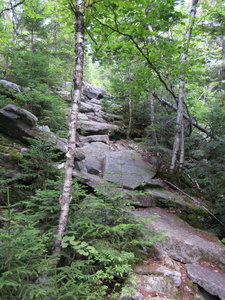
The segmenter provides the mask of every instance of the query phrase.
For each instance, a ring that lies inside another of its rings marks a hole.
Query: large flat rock
[[[90,99],[94,98],[96,99],[100,99],[108,96],[110,95],[106,92],[105,88],[93,85],[86,82],[84,82],[84,89],[83,94],[89,98]]]
[[[188,264],[187,263],[186,268],[188,275],[193,282],[196,283],[202,287],[209,293],[212,295],[218,296],[221,300],[225,300],[225,271],[224,273],[214,269],[212,267],[208,267],[200,265],[201,264],[195,263],[197,264]]]
[[[93,142],[91,143],[87,143],[82,147],[79,148],[79,152],[83,153],[85,156],[85,160],[84,162],[86,166],[86,169],[87,173],[88,173],[101,176],[105,157],[110,150],[110,147],[106,144],[102,142]]]
[[[2,132],[7,135],[11,137],[21,141],[27,143],[26,137],[35,137],[37,134],[36,129],[35,127],[38,120],[37,117],[28,111],[11,104],[9,104],[0,110],[0,132]]]
[[[147,209],[139,210],[134,212],[135,215],[140,217],[147,218],[153,216],[157,216],[152,219],[152,223],[148,225],[152,229],[163,232],[165,236],[162,242],[156,242],[155,247],[160,251],[164,251],[172,258],[183,263],[194,263],[198,262],[202,260],[208,261],[216,264],[222,268],[225,264],[225,246],[214,236],[204,231],[192,227],[173,214],[168,213],[164,210],[159,208],[145,208]]]
[[[106,182],[98,176],[91,174],[82,172],[74,169],[72,174],[74,178],[77,178],[80,182],[93,188],[94,189],[98,188],[102,186],[106,186],[107,184],[107,182]]]
[[[107,135],[91,135],[89,136],[80,136],[79,139],[80,142],[88,143],[95,142],[102,142],[106,144],[109,144],[109,136]]]
[[[156,172],[151,165],[145,162],[140,154],[133,150],[127,150],[123,151],[119,151],[111,152],[106,155],[105,161],[103,178],[107,181],[112,182],[119,185],[129,189],[134,189],[138,187],[143,184],[150,182],[155,175]]]
[[[85,121],[80,120],[78,123],[78,129],[80,129],[81,133],[86,135],[95,134],[104,134],[113,135],[115,131],[116,132],[120,130],[119,129],[117,125],[115,125],[107,123],[102,123],[94,121],[90,121],[84,120]]]

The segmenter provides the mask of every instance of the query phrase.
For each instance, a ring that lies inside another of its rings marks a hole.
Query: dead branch
[[[24,0],[21,1],[16,4],[11,6],[11,7],[3,9],[0,13],[0,18],[4,12],[7,11],[13,10],[13,9],[22,4],[26,1]]]
[[[190,199],[197,204],[198,204],[198,206],[205,210],[208,214],[212,217],[224,227],[225,227],[225,224],[218,219],[215,215],[204,206],[202,205],[200,201],[197,200],[188,194],[183,191],[175,185],[170,182],[166,180],[164,180],[164,182],[171,186],[173,188],[177,190]]]

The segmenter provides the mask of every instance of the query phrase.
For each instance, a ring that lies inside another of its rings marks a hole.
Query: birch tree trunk
[[[155,125],[155,121],[154,104],[154,98],[153,93],[151,90],[149,95],[150,105],[150,119],[151,123],[150,123],[151,128],[151,132],[152,138],[154,142],[155,145],[158,145],[157,134],[156,136]]]
[[[133,117],[132,116],[132,98],[131,87],[129,84],[128,97],[128,104],[129,116],[129,120],[127,132],[126,136],[128,140],[129,139],[132,127],[132,121]]]
[[[184,160],[184,137],[183,114],[183,106],[184,100],[186,71],[185,72],[187,58],[188,54],[188,50],[190,42],[193,27],[197,9],[197,5],[199,0],[193,0],[192,3],[191,9],[189,15],[190,15],[188,28],[186,34],[185,42],[184,46],[184,50],[181,56],[181,62],[180,60],[181,68],[182,72],[180,76],[179,89],[179,93],[177,111],[176,127],[174,143],[173,147],[172,158],[170,167],[170,171],[174,171],[177,167],[177,163],[179,162],[179,166],[178,167],[179,171],[182,171]]]
[[[73,78],[74,88],[74,92],[72,98],[72,107],[70,112],[68,134],[68,150],[66,155],[65,170],[63,189],[62,194],[60,197],[61,210],[57,232],[56,237],[54,241],[54,250],[53,252],[56,256],[56,266],[59,259],[59,255],[61,248],[62,239],[65,233],[66,228],[68,221],[69,211],[69,207],[72,197],[71,198],[72,184],[72,173],[74,165],[74,161],[76,149],[76,139],[77,123],[79,107],[81,101],[81,97],[83,89],[83,72],[84,50],[84,0],[76,0],[76,6],[71,8],[75,16],[75,42],[76,40],[75,49],[75,65]]]

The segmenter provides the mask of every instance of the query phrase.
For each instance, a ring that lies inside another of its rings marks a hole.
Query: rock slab
[[[27,143],[25,137],[33,137],[37,134],[36,133],[35,127],[38,120],[37,117],[28,111],[11,104],[7,104],[4,108],[0,110],[0,131],[9,136],[16,139],[21,141]]]
[[[209,267],[201,266],[201,265],[197,263],[195,264],[186,264],[186,268],[188,275],[193,282],[197,284],[203,288],[209,293],[212,295],[218,296],[221,300],[225,300],[225,273],[221,273]]]
[[[104,169],[104,174],[103,178],[107,181],[117,184],[125,188],[133,190],[143,184],[150,182],[155,175],[156,172],[149,164],[145,163],[141,155],[133,150],[126,150],[124,151],[119,151],[111,152],[106,155]]]
[[[135,210],[134,214],[140,217],[147,218],[155,215],[156,217],[152,219],[152,223],[148,225],[150,228],[163,233],[164,234],[164,238],[162,242],[157,242],[154,244],[157,250],[161,252],[166,252],[170,258],[179,261],[183,263],[196,263],[203,259],[218,265],[218,266],[223,267],[225,264],[225,246],[214,236],[206,232],[192,227],[183,221],[178,217],[165,211],[165,210],[158,208],[150,208],[142,210],[136,211]]]
[[[101,176],[102,170],[103,165],[106,154],[110,151],[110,147],[106,144],[101,142],[91,142],[93,143],[88,143],[84,145],[85,146],[79,148],[79,151],[84,154],[86,158],[84,164],[85,162],[86,172],[88,173]]]

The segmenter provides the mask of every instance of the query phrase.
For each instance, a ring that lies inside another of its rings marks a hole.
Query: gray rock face
[[[104,168],[104,174],[103,178],[107,181],[112,182],[119,185],[129,189],[134,189],[138,187],[143,183],[150,181],[155,175],[155,170],[149,165],[143,161],[142,156],[135,151],[131,150],[127,150],[123,151],[117,151],[108,153],[106,156]]]
[[[176,286],[174,287],[179,287],[181,284],[181,273],[177,271],[161,265],[154,264],[154,266],[141,264],[142,265],[136,265],[134,268],[134,273],[141,275],[153,275],[160,276],[162,275],[166,277],[170,278],[171,282]]]
[[[36,116],[24,109],[19,108],[14,105],[10,104],[9,104],[0,110],[0,131],[9,136],[16,139],[21,141],[27,143],[25,137],[33,137],[37,135],[35,125],[38,120]]]
[[[101,105],[101,101],[97,99],[93,98],[92,99],[91,98],[89,102],[92,103],[96,104]]]
[[[146,190],[150,196],[156,200],[160,201],[161,199],[165,201],[172,201],[177,197],[174,194],[174,193],[168,191],[162,188],[161,189],[157,189],[151,188]]]
[[[80,122],[84,120],[88,121],[89,120],[87,115],[83,113],[78,113],[78,119]]]
[[[188,264],[187,263],[186,268],[188,275],[193,282],[196,283],[202,287],[209,293],[212,295],[218,296],[221,300],[225,300],[225,272],[223,273],[217,272],[211,268],[202,266],[197,263],[195,264]]]
[[[86,115],[87,116],[89,121],[93,121],[101,123],[107,123],[107,122],[103,117],[103,116],[102,112],[87,112]]]
[[[64,153],[68,152],[67,151],[67,139],[59,137],[52,132],[50,130],[48,126],[38,126],[36,127],[39,132],[43,132],[48,138],[51,143],[52,141],[53,146],[60,151]]]
[[[102,142],[106,144],[109,144],[109,136],[107,135],[90,135],[92,136],[81,137],[79,138],[80,142],[85,142],[83,143],[90,142]]]
[[[104,88],[93,85],[86,82],[84,84],[84,89],[83,94],[89,98],[89,99],[96,98],[94,99],[99,99],[103,98],[107,96],[109,96],[109,95]]]
[[[84,121],[78,123],[78,129],[80,129],[81,133],[86,135],[99,134],[108,134],[109,136],[114,134],[115,132],[119,131],[119,129],[117,125],[115,125],[107,123],[101,123],[94,121],[88,121],[84,120]]]
[[[2,79],[1,81],[0,79],[0,85],[7,89],[12,89],[18,92],[20,92],[20,89],[18,85],[12,82]]]
[[[73,172],[73,177],[77,178],[80,182],[89,186],[93,188],[96,188],[101,186],[105,186],[107,183],[107,182],[103,180],[103,179],[96,175],[91,174],[74,169]]]
[[[162,276],[148,275],[137,275],[137,277],[135,281],[135,285],[138,290],[141,291],[143,290],[148,293],[153,293],[157,291],[157,293],[160,293],[166,296],[167,295],[174,296],[174,297],[178,294],[179,290],[178,289],[173,283],[170,278]]]
[[[173,300],[173,299],[165,297],[152,297],[151,300]]]
[[[160,266],[156,271],[160,273],[164,276],[170,278],[172,282],[173,282],[176,287],[180,287],[181,283],[181,273],[170,269],[166,267],[162,266]]]
[[[162,202],[160,201],[166,202],[171,204],[171,202],[176,202],[177,197],[172,193],[162,188],[154,188],[154,184],[154,179],[147,184],[146,185],[148,188],[145,188],[144,193],[143,195],[139,195],[137,198],[138,203],[136,205],[138,206],[145,207],[149,207],[158,206],[156,205]],[[151,188],[150,189],[148,186],[152,185],[153,187]]]
[[[135,293],[135,294],[131,296],[127,295],[121,295],[119,299],[120,300],[143,300],[144,298],[144,296],[140,293],[139,292]]]
[[[86,158],[85,160],[85,164],[87,172],[88,173],[101,176],[103,167],[104,160],[106,155],[110,150],[110,147],[104,143],[100,142],[93,142],[89,144],[85,144],[82,148],[81,146],[78,151],[84,154]]]
[[[97,104],[93,103],[91,103],[81,102],[80,108],[80,112],[82,113],[91,112],[96,112],[101,111],[101,106]]]
[[[22,109],[14,105],[10,104],[9,104],[5,106],[1,111],[5,112],[5,116],[6,115],[13,120],[15,120],[18,122],[22,122],[32,127],[36,126],[38,119],[37,117],[28,111],[24,109]]]
[[[146,209],[142,211],[135,211],[134,214],[146,218],[153,215],[158,216],[152,219],[152,222],[149,226],[157,231],[163,232],[165,236],[162,242],[156,242],[155,246],[159,251],[163,251],[167,253],[170,257],[181,262],[186,263],[194,263],[199,261],[204,258],[204,260],[217,264],[222,267],[225,263],[225,246],[220,243],[218,239],[214,236],[210,234],[200,230],[193,228],[183,221],[176,216],[170,214],[159,208],[152,208],[150,209]]]
[[[139,191],[140,192],[135,195],[132,195],[132,198],[135,203],[133,204],[137,207],[153,207],[157,206],[156,203],[155,199],[152,197],[150,196],[152,195],[147,192],[149,191],[144,191],[143,193],[139,193],[141,192]]]

